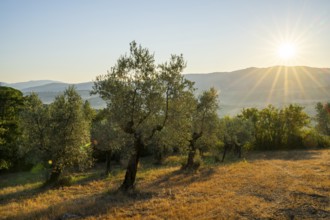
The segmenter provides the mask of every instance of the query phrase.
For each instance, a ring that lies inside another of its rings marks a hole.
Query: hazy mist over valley
[[[198,73],[183,75],[188,79],[194,82],[197,89],[196,94],[211,87],[216,88],[220,94],[220,110],[218,111],[220,116],[229,115],[233,116],[237,114],[244,108],[252,107],[263,108],[270,104],[279,107],[294,103],[305,107],[305,111],[311,115],[315,115],[315,103],[327,101],[330,96],[330,68],[320,68],[299,66],[295,67],[291,66],[273,66],[275,67],[261,68],[253,67],[230,72]],[[8,84],[2,83],[4,85],[12,87],[20,90],[26,95],[32,92],[37,93],[43,102],[47,104],[51,103],[57,95],[64,91],[70,84],[63,82],[48,80],[40,80],[36,81],[32,81]],[[106,105],[104,101],[96,95],[90,95],[90,91],[92,90],[93,82],[89,82],[74,84],[78,92],[84,100],[88,100],[94,108],[99,109],[104,108]]]

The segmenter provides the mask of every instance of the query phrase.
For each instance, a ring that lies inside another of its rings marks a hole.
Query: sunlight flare
[[[296,49],[294,45],[295,44],[289,43],[285,43],[281,44],[278,48],[278,56],[282,59],[286,60],[294,58],[296,54]]]

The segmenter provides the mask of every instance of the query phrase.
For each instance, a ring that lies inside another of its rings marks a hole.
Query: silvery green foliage
[[[192,117],[192,121],[193,125],[192,129],[192,133],[201,134],[199,137],[212,135],[212,134],[217,132],[216,126],[217,128],[218,118],[217,111],[219,107],[218,102],[218,93],[216,89],[212,87],[209,90],[203,91],[201,95],[195,101],[195,106]]]
[[[244,146],[247,143],[252,141],[253,137],[253,125],[251,121],[239,116],[231,117],[227,116],[223,118],[222,118],[220,124],[221,122],[222,132],[222,139],[226,139],[226,140],[231,142],[235,142]]]
[[[67,167],[71,167],[75,165],[82,169],[89,167],[92,161],[91,156],[90,131],[91,123],[91,111],[87,104],[83,103],[82,99],[73,87],[71,86],[65,90],[64,94],[57,96],[54,102],[50,106],[50,124],[49,122],[50,130],[50,151],[49,156],[50,156],[54,166],[62,170]]]
[[[297,105],[293,105],[291,104],[287,106],[280,109],[270,105],[266,108],[260,110],[253,108],[243,109],[242,112],[241,117],[248,120],[252,123],[253,131],[253,137],[254,141],[253,145],[255,149],[262,150],[292,149],[296,148],[300,148],[302,145],[302,133],[303,129],[309,125],[310,121],[309,116],[303,111],[304,107]]]
[[[319,103],[316,104],[315,108],[317,113],[315,118],[317,125],[316,124],[316,129],[322,134],[330,136],[330,102],[323,104],[319,102]]]
[[[100,110],[94,120],[91,133],[92,135],[92,142],[95,147],[99,150],[104,151],[111,151],[111,153],[119,152],[123,150],[127,146],[132,144],[132,138],[124,132],[123,132],[115,121],[112,121],[111,112],[107,109]]]
[[[24,109],[21,113],[20,125],[22,132],[22,141],[20,147],[20,154],[25,156],[26,160],[31,163],[35,164],[43,161],[47,161],[51,147],[50,142],[51,137],[50,134],[50,116],[49,107],[46,105],[44,105],[36,93],[33,93],[25,97],[25,102]]]
[[[111,113],[112,123],[122,131],[128,134],[137,135],[141,135],[145,145],[152,142],[163,142],[167,145],[173,145],[172,141],[183,137],[187,138],[189,118],[190,105],[187,101],[186,97],[192,97],[193,87],[193,83],[185,79],[181,74],[186,65],[182,56],[172,55],[169,61],[159,65],[155,65],[154,55],[150,53],[148,49],[138,46],[134,41],[130,45],[130,54],[119,58],[116,65],[109,70],[108,75],[98,76],[94,85],[94,92],[100,95],[107,103],[107,108]],[[184,128],[182,132],[180,128]]]
[[[182,56],[172,55],[169,62],[158,65],[155,64],[154,55],[150,53],[148,49],[139,46],[133,41],[130,45],[130,54],[119,58],[116,65],[104,76],[97,76],[93,89],[93,93],[98,94],[106,101],[107,107],[111,113],[112,120],[122,131],[131,136],[133,143],[128,150],[130,156],[124,181],[120,189],[127,190],[133,188],[138,167],[139,159],[143,150],[147,146],[165,139],[159,138],[168,131],[174,130],[169,128],[177,121],[181,120],[189,122],[189,109],[181,108],[179,104],[180,100],[185,102],[184,97],[191,95],[193,91],[193,83],[183,78],[182,72],[186,65]],[[177,132],[188,133],[178,129]]]
[[[188,154],[187,163],[183,165],[182,169],[191,169],[196,170],[200,166],[199,162],[195,163],[194,159],[199,149],[199,153],[204,150],[203,144],[205,144],[201,138],[209,138],[217,132],[216,127],[218,117],[217,113],[218,105],[218,92],[213,87],[208,90],[203,92],[195,101],[195,107],[193,111],[192,118],[191,117],[192,125],[191,134],[188,147]]]
[[[18,165],[21,159],[17,153],[19,151],[18,147],[20,143],[20,138],[21,132],[19,128],[19,115],[23,107],[23,95],[21,91],[15,89],[10,87],[0,86],[0,170],[4,169],[8,169],[13,166]]]
[[[49,105],[43,104],[37,95],[33,93],[25,97],[25,107],[21,114],[21,128],[23,132],[20,153],[30,160],[28,161],[34,163],[44,162],[45,164],[51,161],[51,165],[61,171],[66,168],[75,166],[82,169],[90,166],[92,161],[91,157],[90,132],[91,122],[93,115],[93,111],[87,102],[84,103],[79,95],[73,87],[69,87]]]

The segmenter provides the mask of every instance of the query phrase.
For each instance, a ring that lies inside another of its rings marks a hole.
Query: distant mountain
[[[36,81],[21,82],[17,83],[2,83],[3,85],[12,87],[13,88],[20,90],[27,88],[32,87],[40,86],[52,83],[59,83],[59,81],[47,80],[38,80]]]
[[[280,107],[292,103],[299,104],[305,107],[306,112],[312,115],[315,113],[314,108],[316,102],[330,101],[330,68],[318,68],[299,66],[295,67],[281,66],[275,66],[267,68],[257,68],[253,67],[231,72],[218,72],[206,74],[185,74],[186,78],[194,82],[197,89],[197,94],[204,90],[208,89],[212,86],[219,90],[220,96],[220,115],[225,115],[227,114],[234,115],[240,112],[242,108],[253,107],[261,108],[271,104]],[[50,103],[54,100],[55,96],[64,91],[70,84],[60,82],[45,80],[40,81],[34,81],[11,84],[7,85],[21,90],[24,94],[28,94],[32,92],[38,93],[43,102]],[[93,84],[92,82],[74,84],[79,93],[85,100],[89,100],[94,108],[101,108],[105,107],[105,102],[96,95],[90,96]]]
[[[330,86],[330,68],[293,67],[289,67],[275,66],[277,67],[263,68],[250,68],[231,72],[227,72],[204,74],[189,74],[185,76],[191,80],[196,82],[196,86],[200,89],[205,89],[213,86],[224,92],[227,91],[246,90],[250,91],[251,89],[256,91],[273,89],[274,90],[284,90],[291,91],[296,90],[307,91],[310,89]]]
[[[300,104],[306,107],[306,111],[310,114],[314,114],[314,107],[316,102],[330,101],[330,68],[316,68],[299,66],[295,67],[279,66],[266,68],[251,68],[230,72],[222,72],[206,74],[187,74],[186,78],[197,83],[194,84],[198,88],[198,92],[207,89],[212,86],[220,91],[220,107],[223,108],[220,114],[237,114],[243,107],[264,107],[270,104],[280,107],[292,103]]]
[[[88,82],[75,84],[71,84],[59,82],[53,82],[49,83],[36,86],[28,87],[20,90],[23,92],[61,92],[65,90],[68,86],[73,85],[74,85],[77,90],[92,90],[93,82]]]
[[[88,100],[95,109],[104,108],[106,105],[104,101],[96,95],[90,95],[90,91],[92,90],[93,82],[87,82],[83,83],[73,84],[58,82],[53,82],[51,83],[45,84],[38,86],[31,87],[22,89],[20,90],[26,95],[27,95],[33,92],[37,93],[41,99],[44,103],[48,104],[54,101],[54,98],[65,90],[65,89],[69,87],[67,86],[74,85],[77,91],[84,100]]]

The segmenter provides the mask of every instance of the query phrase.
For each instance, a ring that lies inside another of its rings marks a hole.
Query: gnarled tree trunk
[[[62,169],[58,168],[60,167],[54,166],[53,166],[50,177],[49,178],[46,183],[47,185],[52,184],[58,182],[59,179],[62,172]]]
[[[194,169],[195,165],[194,159],[196,154],[196,148],[195,144],[198,139],[202,136],[202,133],[194,133],[191,140],[190,139],[189,146],[189,150],[188,157],[186,165],[183,166],[183,169]]]
[[[134,189],[134,185],[136,177],[137,170],[140,156],[142,150],[144,145],[141,139],[141,136],[139,135],[135,135],[134,145],[135,151],[131,156],[128,163],[126,171],[125,178],[121,186],[120,185],[120,190],[125,191],[127,191],[131,189]]]
[[[187,163],[184,168],[187,169],[193,168],[194,164],[194,159],[196,154],[196,150],[193,144],[190,148],[192,148],[189,151],[188,156]]]
[[[227,141],[225,138],[224,149],[224,150],[221,162],[224,162],[225,157],[227,152],[233,151],[234,155],[236,154],[238,158],[241,158],[242,150],[242,144],[238,143],[235,141]]]

